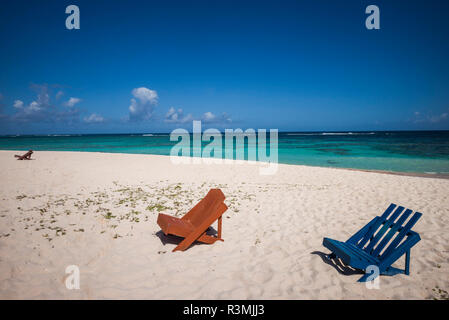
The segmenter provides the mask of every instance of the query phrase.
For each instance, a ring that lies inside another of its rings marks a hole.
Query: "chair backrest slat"
[[[387,218],[389,216],[396,206],[396,205],[392,203],[378,219],[362,238],[358,243],[357,246],[362,249],[365,245],[372,237],[375,232],[379,227]]]
[[[387,257],[390,253],[394,251],[411,229],[417,221],[422,215],[422,214],[418,212],[417,211],[402,229],[401,229],[399,233],[396,237],[390,244],[380,257],[381,260]]]
[[[188,220],[196,227],[200,225],[203,221],[207,220],[208,216],[213,215],[224,201],[225,197],[220,189],[211,189],[205,197],[193,208],[186,214],[180,219],[184,220]]]
[[[371,254],[371,252],[374,247],[380,240],[386,232],[394,222],[404,209],[405,208],[401,206],[400,205],[388,219],[387,219],[382,227],[372,239],[364,250],[368,253]]]
[[[382,240],[376,248],[372,251],[372,255],[376,257],[378,256],[383,249],[397,232],[402,226],[403,224],[413,211],[409,209],[406,209],[396,223],[394,223],[391,227],[391,228],[387,234]]]

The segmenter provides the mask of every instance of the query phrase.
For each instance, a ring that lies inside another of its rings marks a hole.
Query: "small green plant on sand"
[[[160,212],[164,210],[169,209],[169,208],[161,204],[154,204],[147,206],[146,210],[151,211],[155,211]]]
[[[110,211],[107,212],[107,213],[103,215],[105,219],[110,219],[115,217],[115,215],[114,217]]]

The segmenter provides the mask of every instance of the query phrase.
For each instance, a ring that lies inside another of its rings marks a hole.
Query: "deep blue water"
[[[408,132],[299,132],[279,133],[278,146],[278,155],[280,163],[333,167],[409,172],[449,174],[449,131],[412,131]],[[178,141],[170,141],[169,134],[107,134],[103,135],[59,135],[37,136],[0,136],[0,150],[37,150],[103,152],[145,154],[169,155],[171,149]],[[252,150],[256,146],[246,143],[244,149],[246,160],[248,150]],[[204,141],[203,146],[209,143]],[[222,156],[221,153],[214,156]]]

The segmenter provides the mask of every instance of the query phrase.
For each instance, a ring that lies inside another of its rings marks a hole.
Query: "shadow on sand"
[[[319,256],[323,261],[325,263],[331,266],[337,270],[340,274],[345,275],[353,275],[357,274],[362,275],[365,273],[361,270],[355,269],[351,267],[344,264],[341,260],[336,257],[329,257],[329,255],[319,251],[315,251],[310,254],[314,254]]]
[[[167,244],[172,244],[177,246],[177,245],[185,238],[169,234],[165,235],[162,231],[162,229],[155,233],[155,234],[161,241],[164,246]],[[212,236],[216,236],[217,234],[217,230],[210,226],[206,232],[206,235]],[[202,242],[195,241],[189,248],[195,245],[207,245],[204,243],[200,243]]]

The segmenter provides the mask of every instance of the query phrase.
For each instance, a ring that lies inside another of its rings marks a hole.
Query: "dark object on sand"
[[[211,244],[218,240],[223,241],[221,237],[222,229],[222,215],[228,208],[224,203],[225,197],[220,189],[211,189],[206,196],[199,203],[180,219],[160,213],[158,217],[157,222],[165,235],[170,234],[185,238],[183,239],[173,251],[179,250],[184,251],[195,241]],[[217,219],[218,221],[218,229],[217,236],[211,236],[206,233],[208,229]]]
[[[16,155],[14,156],[18,159],[16,160],[31,160],[31,156],[33,153],[32,149],[31,151],[30,149],[28,152],[23,155]]]
[[[345,242],[324,238],[323,245],[333,252],[328,256],[330,259],[339,258],[346,264],[356,269],[365,270],[366,273],[358,282],[364,282],[372,280],[380,274],[385,275],[394,275],[400,273],[409,275],[410,257],[411,248],[420,240],[419,234],[411,229],[422,215],[421,213],[417,212],[405,223],[413,211],[404,207],[391,204],[381,217],[376,217],[364,227]],[[392,264],[405,254],[405,271],[391,266]],[[378,272],[372,273],[374,267],[378,267]]]

